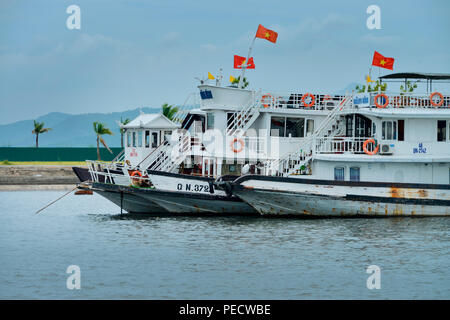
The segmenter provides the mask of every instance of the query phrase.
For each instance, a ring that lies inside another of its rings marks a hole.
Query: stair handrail
[[[233,119],[231,123],[227,125],[227,131],[226,131],[228,135],[233,135],[237,131],[242,129],[246,124],[245,120],[249,117],[255,113],[253,111],[259,109],[260,101],[259,96],[261,95],[259,89],[258,92],[252,92],[252,96],[250,97],[248,102],[239,112],[235,114]],[[238,125],[241,124],[241,126]]]
[[[282,162],[289,161],[293,157],[297,158],[306,152],[311,152],[311,157],[314,150],[313,145],[318,137],[322,134],[325,129],[328,128],[330,123],[337,118],[340,114],[352,101],[352,94],[344,97],[339,104],[335,106],[332,110],[313,133],[300,142],[299,148],[293,152],[289,152],[282,156],[277,159],[268,161],[265,166],[270,172],[275,168],[279,167]]]

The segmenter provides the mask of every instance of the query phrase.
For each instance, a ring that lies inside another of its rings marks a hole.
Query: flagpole
[[[245,66],[243,65],[241,66],[242,70],[238,86],[238,88],[242,88],[241,87],[243,83],[243,79],[245,74],[245,71],[249,63],[249,61],[254,44],[255,43],[256,35],[255,35],[254,39],[253,39],[249,48],[249,49],[246,61],[245,62]]]

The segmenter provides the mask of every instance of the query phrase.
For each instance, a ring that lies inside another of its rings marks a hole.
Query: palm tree
[[[101,142],[108,150],[111,154],[113,153],[107,145],[105,141],[103,140],[102,135],[109,134],[107,135],[111,135],[113,134],[110,130],[110,129],[105,126],[106,125],[100,122],[94,122],[93,125],[94,130],[97,136],[97,154],[98,160],[101,160],[100,155],[99,143]]]
[[[51,128],[44,128],[44,122],[36,122],[34,119],[34,129],[31,133],[36,135],[36,148],[38,148],[38,140],[39,134],[41,134],[47,132],[51,130]]]
[[[168,103],[164,103],[162,106],[162,111],[163,115],[169,119],[169,120],[173,120],[173,119],[175,115],[178,111],[178,107],[176,107],[172,105],[168,105]]]
[[[122,128],[120,129],[121,137],[121,148],[123,149],[124,145],[123,147],[123,138],[125,131],[126,130]],[[121,117],[120,123],[121,125],[125,125],[129,123],[131,120],[128,118],[124,119],[126,120],[123,120],[123,122]]]

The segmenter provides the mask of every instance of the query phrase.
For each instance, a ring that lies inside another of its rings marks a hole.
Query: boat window
[[[283,117],[271,117],[271,136],[275,136],[284,137],[285,135],[285,118]]]
[[[444,120],[438,120],[437,123],[437,141],[446,141],[446,121]]]
[[[375,135],[376,133],[376,125],[374,121],[372,124],[372,134]]]
[[[346,136],[348,137],[352,137],[353,135],[353,115],[349,115],[347,116],[346,117]]]
[[[145,148],[149,148],[150,146],[150,134],[149,130],[146,130],[145,133]]]
[[[293,137],[304,137],[305,123],[305,119],[303,118],[286,118],[286,135],[284,136],[289,137],[289,136]]]
[[[306,132],[306,136],[309,136],[313,134],[314,132],[314,120],[312,119],[308,119],[307,122]]]
[[[158,133],[156,132],[152,132],[152,148],[156,148],[158,145]]]
[[[345,177],[345,168],[343,167],[335,167],[334,170],[334,180],[339,181],[344,181]]]
[[[136,147],[136,133],[134,130],[132,134],[133,147]]]
[[[214,113],[210,112],[209,111],[206,115],[207,121],[207,130],[209,129],[213,129],[214,127]]]
[[[138,133],[138,147],[142,147],[142,130],[139,130]]]
[[[360,181],[360,168],[358,167],[351,167],[350,170],[350,181]]]
[[[397,140],[397,122],[395,121],[383,121],[382,124],[382,139],[385,140]]]
[[[127,132],[127,147],[130,147],[131,145],[131,132]]]

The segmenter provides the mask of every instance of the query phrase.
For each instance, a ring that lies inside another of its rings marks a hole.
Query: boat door
[[[152,131],[151,134],[151,148],[157,148],[159,144],[159,131]]]

